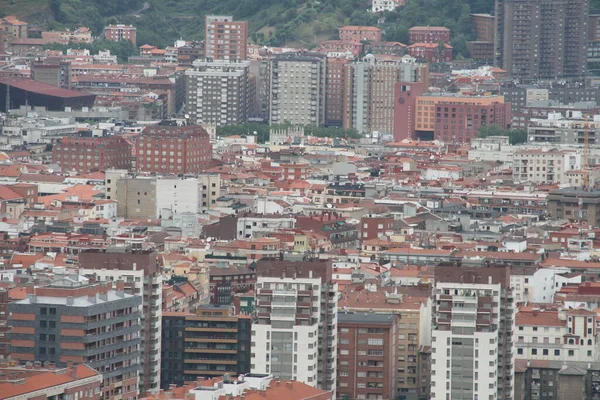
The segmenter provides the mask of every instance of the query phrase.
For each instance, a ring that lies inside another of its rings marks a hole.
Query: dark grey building
[[[55,280],[49,286],[29,288],[27,298],[8,304],[9,315],[8,324],[11,328],[8,334],[9,352],[13,358],[25,361],[46,361],[55,363],[59,367],[65,366],[68,362],[86,364],[103,374],[104,382],[101,396],[105,399],[112,399],[118,396],[125,398],[132,398],[138,396],[140,328],[139,323],[142,297],[125,294],[122,286],[114,291],[111,284],[89,284],[86,278],[75,275],[62,277]]]
[[[515,363],[515,387],[514,400],[591,400],[600,399],[600,362],[590,363],[586,362],[533,360],[517,359]]]
[[[496,20],[496,65],[508,71],[511,75],[525,80],[566,78],[578,78],[585,74],[587,63],[587,29],[589,9],[589,0],[496,0],[495,10]]]
[[[199,308],[195,314],[175,313],[164,313],[162,323],[162,353],[161,384],[164,389],[168,389],[170,384],[182,385],[186,382],[195,381],[198,377],[211,378],[228,374],[232,376],[250,373],[251,329],[252,318],[245,315],[230,315],[230,306],[208,306]]]

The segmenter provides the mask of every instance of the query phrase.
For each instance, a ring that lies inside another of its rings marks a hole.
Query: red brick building
[[[378,238],[381,236],[385,236],[394,232],[394,219],[392,216],[386,215],[369,214],[362,217],[360,221],[360,232],[361,240],[364,241]]]
[[[395,96],[396,100],[394,106],[394,140],[399,141],[406,139],[412,139],[414,136],[414,130],[417,113],[416,108],[416,98],[428,90],[427,84],[420,82],[413,83],[405,82],[400,82],[395,84]]]
[[[37,203],[38,199],[38,184],[22,183],[18,183],[10,185],[10,189],[21,196],[27,206]]]
[[[360,42],[362,41],[379,42],[382,40],[382,30],[376,27],[368,26],[346,26],[339,29],[339,36],[340,40],[349,41]]]
[[[209,168],[212,158],[212,147],[208,133],[201,126],[186,126],[180,127],[160,124],[146,127],[136,141],[136,170],[160,174],[191,174],[201,172]]]
[[[104,171],[111,168],[124,169],[129,169],[131,165],[131,151],[128,142],[123,138],[119,136],[91,137],[71,136],[65,136],[61,140],[53,149],[53,162],[57,163],[63,171],[69,171],[74,170],[81,174],[96,171]]]
[[[456,142],[465,143],[469,143],[471,139],[478,137],[481,126],[494,124],[499,126],[504,129],[509,129],[511,120],[511,104],[495,102],[488,104],[463,104],[451,102],[446,103],[441,102],[436,105],[436,123],[434,133],[434,140],[439,140],[449,143]]]
[[[429,62],[448,62],[452,61],[452,46],[445,43],[424,43],[421,42],[410,45],[408,48],[408,54],[414,57],[418,60],[425,60]]]
[[[233,21],[232,16],[205,16],[205,57],[215,60],[247,60],[247,55],[248,21]]]
[[[418,43],[443,43],[450,44],[450,31],[448,28],[436,26],[416,26],[409,29],[409,43],[410,45]]]
[[[399,316],[392,314],[357,313],[339,312],[338,317],[338,363],[337,394],[339,398],[348,398],[355,399],[366,398],[393,399],[397,397],[396,390],[396,382],[397,346],[396,341]]]
[[[104,31],[104,35],[106,40],[113,41],[128,40],[132,42],[134,46],[137,46],[137,28],[130,25],[125,25],[120,24],[116,25],[110,25],[105,27]]]
[[[319,48],[315,50],[321,53],[344,53],[348,51],[355,57],[359,57],[364,47],[363,43],[355,41],[337,40],[329,40],[327,41],[321,42]]]
[[[328,58],[327,63],[327,72],[326,95],[327,99],[326,104],[326,120],[325,122],[327,126],[342,126],[344,106],[343,102],[344,86],[344,75],[345,65],[349,64],[351,60],[343,59]]]

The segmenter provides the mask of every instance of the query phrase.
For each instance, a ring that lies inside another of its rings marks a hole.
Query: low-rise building
[[[555,149],[527,149],[514,152],[513,169],[513,176],[515,180],[522,182],[541,183],[545,183],[549,184],[566,182],[566,173],[573,170],[580,170],[582,166],[582,156],[581,152],[574,150],[559,150]]]
[[[534,304],[520,307],[516,316],[516,357],[529,360],[535,360],[593,362],[598,361],[600,355],[598,348],[597,316],[595,312],[585,309],[562,309],[557,305]]]

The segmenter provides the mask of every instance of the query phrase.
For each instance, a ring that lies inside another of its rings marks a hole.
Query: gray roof
[[[355,312],[345,312],[340,310],[338,314],[338,323],[353,323],[376,324],[381,324],[390,325],[394,323],[396,317],[390,313],[377,313]]]

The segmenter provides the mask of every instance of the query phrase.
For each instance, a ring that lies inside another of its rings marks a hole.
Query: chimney
[[[27,361],[29,362],[26,362],[25,366],[25,370],[26,369],[30,370],[33,369],[33,363],[31,361]]]
[[[34,361],[33,366],[34,364],[34,369],[41,369],[42,365],[42,362],[40,361]]]
[[[289,389],[289,390],[293,391],[293,381],[290,381],[286,382],[287,389],[288,387]]]
[[[175,384],[169,384],[169,391],[172,391],[176,389],[177,387],[177,385]]]

